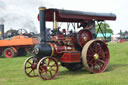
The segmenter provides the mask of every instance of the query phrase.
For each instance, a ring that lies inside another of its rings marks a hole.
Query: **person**
[[[80,25],[78,24],[77,23],[77,28],[81,28],[81,27],[85,28],[87,26],[87,22],[82,21],[81,23],[80,21]]]
[[[50,33],[50,28],[47,28],[46,31],[46,38],[47,36],[46,40],[48,41],[51,40]]]
[[[96,34],[95,21],[91,20],[87,22],[82,21],[81,23],[80,21],[80,25],[77,25],[78,28],[83,27],[84,29],[88,29],[92,34],[93,39],[96,39],[97,34],[96,36]]]
[[[93,39],[96,39],[97,34],[96,33],[95,21],[90,20],[89,22],[88,20],[87,27],[86,25],[85,29],[88,29],[92,34]]]

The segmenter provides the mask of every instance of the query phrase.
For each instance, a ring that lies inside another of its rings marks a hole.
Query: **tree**
[[[102,23],[101,25],[101,29],[103,32],[104,34],[105,32],[106,31],[106,33],[112,33],[113,35],[113,31],[110,27],[109,24],[105,23]],[[98,31],[99,26],[100,25],[96,24],[96,32],[102,33],[100,30]],[[106,27],[106,30],[105,29]]]

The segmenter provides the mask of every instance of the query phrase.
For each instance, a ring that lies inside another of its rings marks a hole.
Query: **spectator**
[[[84,28],[87,29],[92,33],[93,40],[94,38],[95,40],[97,35],[96,32],[95,21],[91,21],[93,20],[89,21],[88,22],[88,23],[86,27]]]
[[[83,27],[84,29],[87,25],[87,22],[82,21],[81,23],[80,21],[80,26],[78,23],[77,26],[78,28]]]

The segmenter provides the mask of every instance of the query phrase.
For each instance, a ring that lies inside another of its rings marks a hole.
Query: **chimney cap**
[[[39,10],[46,10],[46,7],[39,7]]]

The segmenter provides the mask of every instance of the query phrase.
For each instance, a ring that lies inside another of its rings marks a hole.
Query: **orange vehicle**
[[[29,50],[33,48],[35,44],[38,44],[40,42],[36,39],[38,38],[31,38],[27,36],[25,36],[21,34],[21,35],[14,36],[14,37],[1,40],[0,41],[0,54],[1,54],[7,58],[10,58],[16,56],[25,56],[27,52],[27,50]],[[2,31],[1,34],[2,36]]]

